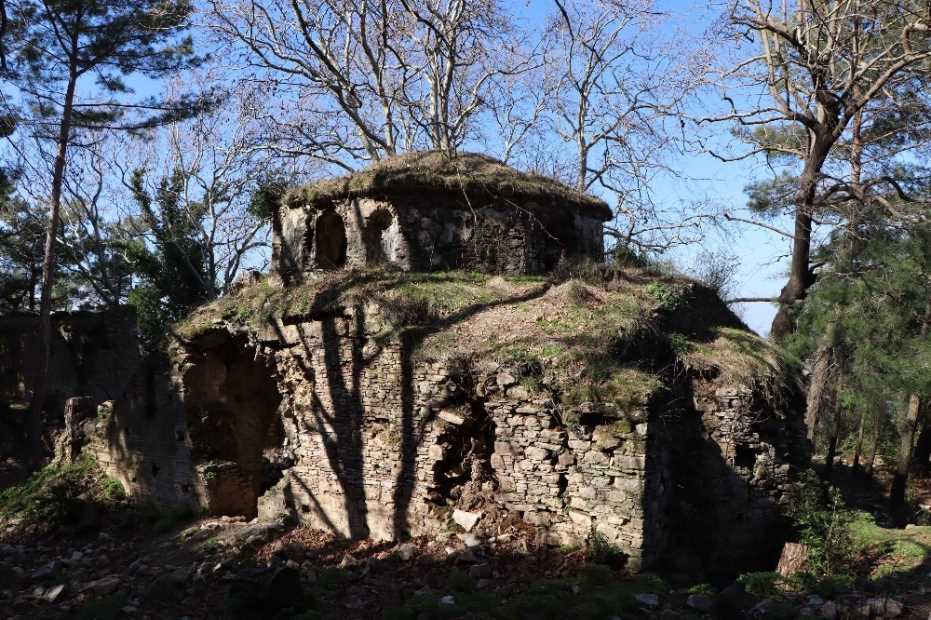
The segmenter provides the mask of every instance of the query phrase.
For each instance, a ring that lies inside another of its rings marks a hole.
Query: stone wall
[[[287,279],[318,269],[371,267],[387,263],[405,270],[426,271],[441,269],[458,269],[507,274],[542,273],[552,270],[562,258],[585,257],[600,260],[603,252],[602,223],[599,218],[587,216],[560,204],[542,205],[531,202],[507,204],[496,202],[487,204],[441,193],[429,196],[399,195],[381,198],[359,198],[341,201],[323,209],[315,207],[282,208],[276,216],[274,262],[276,269]]]
[[[665,360],[659,344],[649,345],[657,375],[638,371],[630,376],[650,378],[649,396],[633,405],[574,403],[559,392],[568,368],[553,368],[532,377],[518,363],[490,361],[463,350],[428,358],[420,346],[432,328],[393,329],[381,306],[359,301],[311,316],[271,317],[260,327],[235,324],[219,315],[188,339],[172,345],[167,366],[139,359],[117,398],[90,395],[70,400],[59,456],[73,459],[76,441],[136,498],[221,514],[292,518],[348,538],[397,539],[464,525],[480,537],[495,536],[503,524],[523,522],[542,544],[581,545],[595,537],[625,553],[630,569],[645,567],[712,578],[762,566],[778,554],[782,523],[776,507],[785,486],[807,461],[806,441],[792,386],[739,381],[711,371],[690,372]]]
[[[98,400],[117,400],[123,398],[131,391],[141,364],[136,335],[135,314],[131,308],[122,307],[100,312],[84,311],[52,314],[52,335],[47,400],[44,410],[51,424],[61,423],[64,401],[71,396],[91,396]],[[38,317],[30,314],[0,316],[0,400],[12,403],[21,403],[30,400],[38,362]]]
[[[519,518],[537,531],[540,541],[555,545],[578,545],[596,536],[626,553],[631,568],[643,566],[709,574],[759,565],[779,551],[760,546],[761,532],[778,541],[772,530],[783,526],[775,506],[786,484],[805,462],[803,429],[778,406],[778,399],[712,377],[683,375],[640,409],[624,412],[601,410],[589,403],[567,409],[548,390],[526,384],[515,369],[480,363],[455,355],[443,362],[418,358],[416,330],[386,339],[378,316],[357,307],[289,324],[278,321],[259,333],[221,325],[176,350],[175,372],[181,391],[187,427],[194,437],[194,426],[226,430],[206,434],[203,441],[230,442],[240,448],[193,449],[194,488],[207,489],[204,458],[211,454],[220,460],[212,465],[228,472],[227,492],[197,492],[201,505],[212,511],[279,516],[285,514],[342,536],[387,539],[430,533],[449,525],[456,509],[480,517],[475,532],[489,537],[505,519]],[[230,380],[276,387],[259,402],[248,404],[228,391]],[[243,502],[237,506],[219,497],[233,491]],[[226,393],[227,407],[212,401]]]

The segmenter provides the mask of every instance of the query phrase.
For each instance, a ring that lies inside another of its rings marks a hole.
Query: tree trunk
[[[911,464],[915,437],[923,405],[921,396],[913,393],[909,398],[908,406],[902,429],[896,471],[894,475],[890,492],[890,503],[893,509],[904,507],[906,499],[906,491],[909,472]],[[921,338],[926,338],[931,320],[931,299],[926,304],[925,314],[920,331]]]
[[[890,503],[893,508],[900,508],[905,506],[907,482],[911,463],[913,446],[917,424],[922,405],[921,398],[916,394],[912,394],[910,397],[901,433],[899,451],[896,470],[894,475],[890,492]]]
[[[916,472],[928,473],[929,469],[929,461],[931,461],[931,422],[926,414],[922,429],[920,433],[915,447],[913,459],[913,467]]]
[[[869,476],[872,476],[875,464],[876,457],[881,439],[882,425],[882,417],[878,417],[876,424],[876,428],[874,430],[874,436],[869,458],[864,469],[864,473]]]
[[[836,458],[841,424],[841,411],[834,401],[833,405],[834,413],[832,422],[831,435],[825,459],[825,475],[829,480],[833,470],[834,462]]]
[[[813,217],[816,205],[816,191],[822,168],[830,150],[836,140],[827,125],[812,133],[810,145],[796,198],[795,219],[792,250],[788,281],[781,291],[779,298],[779,308],[771,326],[771,336],[778,340],[796,331],[793,306],[804,298],[814,281],[810,266],[810,257]]]
[[[833,361],[832,348],[825,339],[819,346],[816,352],[809,383],[807,399],[806,415],[807,435],[814,446],[817,427],[824,409],[826,399],[829,393],[832,381],[831,370]]]
[[[51,339],[50,317],[56,258],[56,236],[60,221],[60,212],[63,178],[67,160],[67,148],[70,140],[71,124],[77,75],[75,62],[72,60],[65,97],[58,139],[58,148],[53,171],[49,217],[44,250],[38,331],[39,356],[30,411],[30,444],[32,459],[35,466],[40,465],[44,457],[44,449],[42,439],[42,415],[47,394],[47,388]]]
[[[854,452],[853,463],[853,467],[854,471],[858,471],[860,468],[860,462],[862,451],[864,435],[865,419],[865,412],[861,410],[859,418],[857,438]]]

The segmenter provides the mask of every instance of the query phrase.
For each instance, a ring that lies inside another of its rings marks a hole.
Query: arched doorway
[[[315,267],[322,269],[335,269],[343,266],[346,260],[347,242],[345,227],[342,218],[332,210],[325,212],[318,217],[315,228]]]

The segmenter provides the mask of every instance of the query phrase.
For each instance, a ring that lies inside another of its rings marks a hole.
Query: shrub
[[[786,514],[792,519],[799,530],[800,541],[808,547],[809,571],[820,581],[827,577],[843,576],[850,573],[856,548],[851,535],[851,527],[856,514],[847,508],[839,490],[831,486],[823,488],[815,472],[810,470],[804,474],[799,482],[792,487],[787,495]]]
[[[626,562],[627,556],[620,549],[609,543],[605,537],[593,529],[590,534],[586,542],[586,559],[593,564],[605,565],[614,568],[620,567]]]
[[[669,284],[659,281],[654,281],[646,285],[646,292],[657,301],[660,309],[667,310],[672,310],[681,302],[683,295],[683,290],[679,285],[673,284]]]
[[[778,573],[772,572],[751,572],[740,575],[737,580],[744,588],[748,592],[753,595],[763,597],[775,595],[779,593],[779,587],[782,583],[782,578]]]

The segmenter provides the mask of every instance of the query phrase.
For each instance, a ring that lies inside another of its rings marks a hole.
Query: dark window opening
[[[157,477],[158,476],[160,471],[160,467],[155,463],[151,463],[151,473],[153,477]]]
[[[328,269],[333,269],[341,267],[345,264],[347,247],[347,241],[345,227],[341,217],[333,211],[325,211],[317,220],[315,230],[315,260],[317,268]]]
[[[741,468],[752,469],[756,461],[756,452],[751,448],[747,446],[737,446],[735,454],[735,460],[734,462],[736,467]]]
[[[391,226],[392,220],[391,213],[384,209],[378,209],[367,218],[365,230],[366,259],[368,264],[377,264],[385,262],[389,260],[392,254],[390,247],[389,240],[385,236],[385,231]]]

